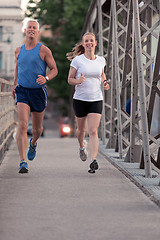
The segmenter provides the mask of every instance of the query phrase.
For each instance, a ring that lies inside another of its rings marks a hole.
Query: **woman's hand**
[[[109,90],[110,88],[109,84],[110,80],[104,80],[103,85],[104,90]]]
[[[79,84],[86,82],[85,81],[85,76],[84,78],[83,73],[81,73],[81,75],[79,79],[77,80],[79,80]]]

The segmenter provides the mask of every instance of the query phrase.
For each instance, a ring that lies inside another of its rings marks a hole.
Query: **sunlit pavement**
[[[46,131],[46,137],[41,137],[38,142],[37,155],[34,161],[29,163],[29,174],[19,174],[18,171],[19,160],[15,140],[13,141],[9,151],[7,152],[0,168],[0,240],[17,240],[21,239],[26,240],[104,240],[151,240],[155,240],[159,239],[160,233],[159,222],[160,224],[160,208],[154,203],[136,186],[110,163],[105,158],[103,155],[99,154],[97,159],[101,168],[94,174],[88,174],[89,158],[85,163],[80,160],[78,154],[78,143],[76,138],[59,138],[56,131],[52,132]]]

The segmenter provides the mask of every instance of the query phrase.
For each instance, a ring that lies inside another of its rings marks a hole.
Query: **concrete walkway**
[[[153,202],[136,186],[100,154],[98,156],[100,168],[96,173],[92,175],[87,172],[89,161],[83,162],[79,159],[78,152],[78,144],[76,138],[67,138],[61,139],[57,137],[53,138],[39,138],[37,156],[33,162],[29,162],[29,174],[18,174],[18,169],[19,161],[15,142],[14,140],[0,167],[0,240],[99,240],[158,240],[160,237],[160,208]]]

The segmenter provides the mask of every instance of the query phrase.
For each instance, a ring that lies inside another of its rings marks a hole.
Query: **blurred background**
[[[39,41],[41,42],[50,48],[56,61],[59,73],[57,77],[49,82],[47,86],[48,90],[48,104],[45,119],[45,125],[57,129],[61,123],[66,122],[70,124],[72,129],[74,129],[74,116],[72,108],[72,99],[73,87],[68,85],[67,80],[70,62],[66,58],[66,53],[71,51],[74,46],[81,38],[81,33],[87,11],[90,4],[90,0],[81,0],[77,1],[69,0],[11,0],[0,0],[0,78],[6,79],[12,82],[14,78],[15,60],[14,52],[16,48],[24,43],[25,37],[23,32],[27,18],[32,18],[37,19],[40,24],[40,37]],[[69,135],[74,136],[74,130]]]
[[[58,129],[60,124],[65,123],[66,119],[71,128],[70,136],[74,136],[75,122],[72,105],[72,96],[74,88],[67,83],[67,80],[70,63],[66,57],[66,53],[71,51],[77,42],[81,40],[81,35],[87,13],[89,13],[89,7],[92,1],[90,0],[28,0],[0,0],[0,78],[13,81],[14,77],[15,61],[14,52],[16,48],[24,43],[25,37],[23,32],[27,18],[32,18],[37,19],[40,24],[40,37],[39,41],[41,42],[50,48],[56,61],[58,69],[58,76],[47,84],[48,92],[48,104],[45,118],[45,122],[52,128]],[[160,116],[159,99],[156,98],[153,117],[151,132],[154,136],[159,131],[160,127],[159,120]],[[153,38],[152,50],[156,51],[157,43]],[[153,1],[153,5],[157,6],[158,1]],[[51,124],[48,123],[51,119]],[[154,18],[158,16],[157,14]]]

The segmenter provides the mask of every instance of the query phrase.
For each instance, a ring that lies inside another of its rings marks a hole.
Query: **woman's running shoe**
[[[95,169],[96,170],[99,168],[98,163],[96,160],[96,158],[90,165],[89,167],[91,168],[87,171],[90,173],[95,173]]]
[[[87,157],[88,157],[88,153],[86,149],[87,147],[87,142],[88,141],[84,140],[84,147],[79,149],[80,153],[79,151],[80,157],[80,158],[82,161],[86,161]]]

